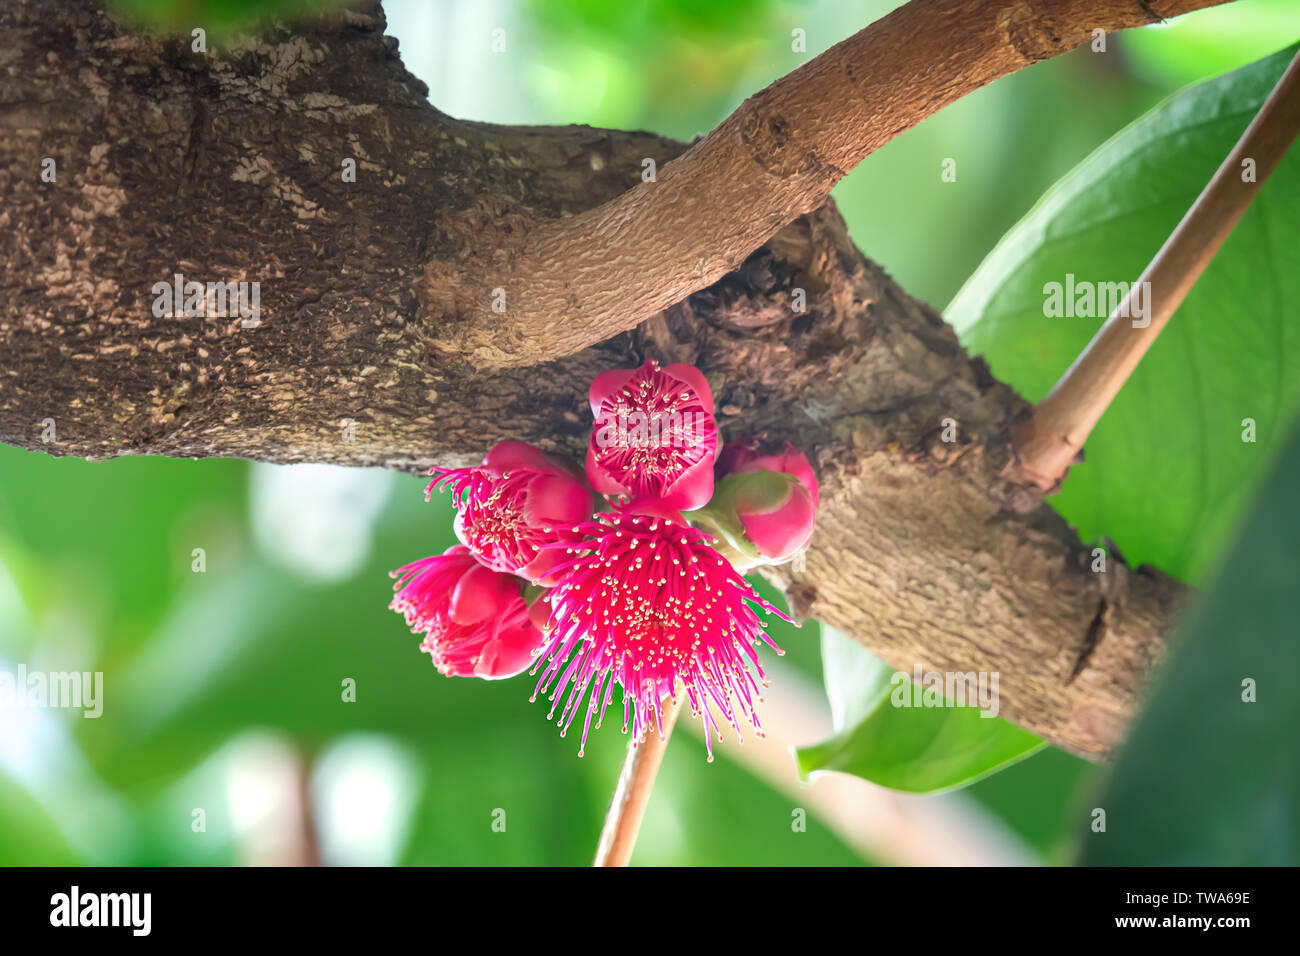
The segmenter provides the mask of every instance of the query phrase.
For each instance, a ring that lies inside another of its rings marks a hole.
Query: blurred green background
[[[0,714],[0,863],[181,864],[323,861],[342,864],[583,864],[589,862],[626,743],[612,720],[577,758],[575,739],[560,739],[526,677],[495,683],[440,678],[392,611],[388,570],[453,543],[446,498],[423,503],[423,480],[408,476],[317,466],[276,467],[229,460],[64,460],[0,446],[0,670],[103,671],[105,713],[96,721],[54,710]],[[995,244],[1049,186],[1115,132],[1180,86],[1256,60],[1300,32],[1300,12],[1286,0],[1246,0],[1171,24],[1108,38],[1104,56],[1083,49],[1012,76],[961,101],[879,150],[834,191],[857,244],[913,294],[942,308]],[[388,24],[408,68],[430,85],[430,102],[454,116],[504,123],[575,123],[652,130],[684,140],[708,131],[745,97],[898,5],[855,0],[800,3],[730,0],[488,0],[470,3],[387,0]],[[777,776],[732,762],[733,741],[708,765],[698,737],[680,733],[669,753],[634,862],[657,864],[843,864],[900,862],[885,840],[865,847],[820,813],[810,812],[805,833],[790,826],[800,795]],[[956,795],[905,800],[934,801],[1004,858],[1063,863],[1097,777],[1093,767],[1050,747]],[[789,680],[821,684],[817,628],[775,628]],[[956,182],[939,177],[945,159],[956,160]],[[505,52],[492,52],[492,30],[504,29]],[[804,31],[806,51],[791,50],[795,31]],[[355,681],[355,702],[342,699],[347,679]],[[201,547],[207,570],[192,570]]]

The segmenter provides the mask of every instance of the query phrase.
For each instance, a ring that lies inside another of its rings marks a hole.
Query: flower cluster
[[[585,467],[518,441],[494,446],[478,467],[433,470],[426,497],[436,489],[451,491],[460,545],[397,570],[392,609],[401,612],[442,674],[494,678],[512,677],[531,666],[540,674],[535,692],[549,695],[563,735],[582,713],[582,752],[594,719],[598,729],[618,684],[622,694],[623,726],[638,741],[660,722],[663,702],[684,692],[692,712],[703,721],[710,758],[722,724],[759,727],[754,705],[765,677],[755,647],[763,641],[777,651],[755,609],[785,616],[757,594],[741,574],[757,565],[787,562],[806,547],[813,532],[819,487],[807,458],[787,444],[782,452],[765,452],[756,437],[720,446],[712,394],[704,375],[690,365],[660,366],[651,359],[640,368],[602,372],[588,393],[594,421]]]

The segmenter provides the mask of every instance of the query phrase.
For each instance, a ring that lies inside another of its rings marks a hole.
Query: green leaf
[[[912,700],[913,683],[839,631],[822,624],[825,678],[836,735],[822,744],[799,749],[796,754],[801,776],[829,770],[850,773],[892,789],[914,792],[934,792],[967,785],[1042,748],[1044,741],[1000,718],[986,716],[975,706],[894,706],[897,700]]]
[[[1126,748],[1122,752],[1106,792],[1094,806],[1105,811],[1106,831],[1086,833],[1082,859],[1092,865],[1295,865],[1300,859],[1300,651],[1294,624],[1300,615],[1300,507],[1294,478],[1300,471],[1300,433],[1298,429],[1216,579],[1192,615]],[[1248,701],[1248,682],[1253,682],[1255,701]]]
[[[1290,151],[1089,438],[1085,464],[1075,466],[1054,504],[1087,541],[1109,534],[1132,563],[1152,563],[1173,575],[1195,580],[1205,570],[1244,509],[1300,400],[1300,248],[1294,224],[1300,220],[1300,151]],[[947,309],[948,318],[972,352],[984,354],[994,373],[1033,400],[1041,399],[1084,347],[1105,318],[1047,318],[1045,284],[1055,281],[1130,282],[1138,278],[1263,103],[1293,53],[1286,51],[1176,95],[1111,139],[1049,191],[997,246]],[[1244,441],[1245,419],[1253,420],[1257,442]]]

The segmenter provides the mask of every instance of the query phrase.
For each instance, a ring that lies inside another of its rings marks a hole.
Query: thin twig
[[[679,687],[676,699],[665,700],[661,706],[659,732],[647,731],[644,740],[639,743],[632,739],[601,836],[593,865],[600,867],[623,867],[628,865],[656,777],[684,695]]]
[[[323,865],[322,860],[320,837],[311,785],[312,773],[315,762],[311,751],[304,751],[299,756],[294,768],[299,819],[300,838],[296,850],[296,865],[310,867],[318,867]]]
[[[1070,465],[1075,463],[1091,430],[1195,283],[1300,132],[1300,58],[1297,54],[1244,134],[1126,297],[1026,422],[1017,428],[1015,439],[1020,477],[1050,493],[1058,488]],[[1243,182],[1243,161],[1247,158],[1255,161],[1255,180]],[[1147,307],[1142,326],[1132,318],[1139,313],[1144,287]]]

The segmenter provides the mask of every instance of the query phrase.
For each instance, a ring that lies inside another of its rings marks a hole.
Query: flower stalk
[[[628,867],[644,815],[684,694],[679,687],[674,697],[667,698],[660,709],[658,733],[648,732],[642,741],[632,738],[600,838],[593,865],[597,867]]]

